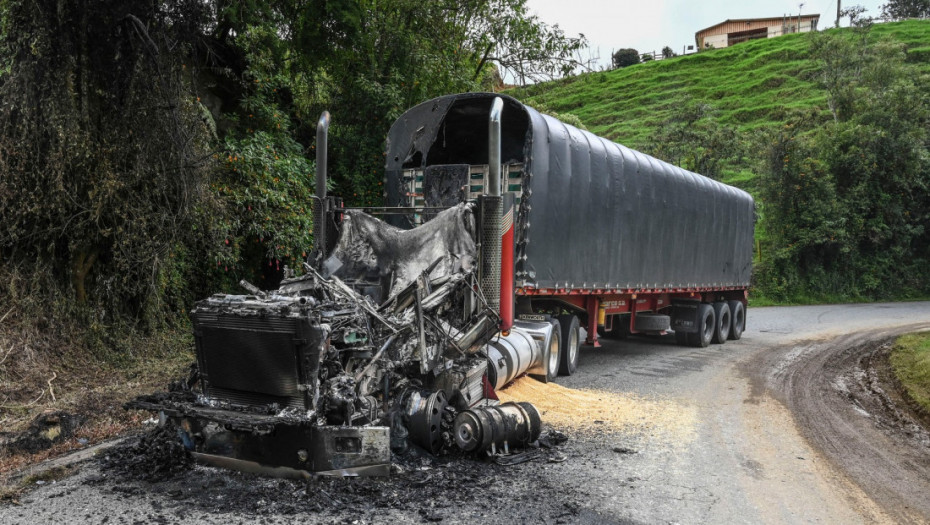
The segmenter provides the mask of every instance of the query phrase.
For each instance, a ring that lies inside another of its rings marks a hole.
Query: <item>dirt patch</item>
[[[857,364],[854,375],[859,379],[860,392],[871,394],[872,403],[879,406],[873,410],[877,423],[894,433],[899,433],[930,449],[930,413],[911,398],[895,374],[890,362],[890,356],[893,349],[893,343],[889,341],[864,354]],[[868,400],[858,400],[854,392],[852,397],[860,404],[868,404]]]
[[[860,487],[897,522],[925,522],[930,519],[930,501],[925,497],[930,490],[930,435],[907,405],[894,383],[887,361],[887,354],[895,337],[924,325],[897,328],[880,333],[850,334],[831,341],[817,341],[788,346],[769,353],[765,360],[745,364],[744,371],[755,379],[754,395],[759,396],[763,390],[783,403],[792,413],[804,437],[852,482]]]
[[[63,411],[52,411],[37,416],[25,431],[20,433],[10,433],[4,432],[0,433],[0,451],[5,451],[9,453],[34,453],[51,448],[54,444],[63,442],[73,437],[76,430],[82,426],[85,420],[83,416],[71,414]]]

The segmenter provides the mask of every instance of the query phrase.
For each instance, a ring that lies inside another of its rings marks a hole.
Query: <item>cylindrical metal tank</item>
[[[559,362],[559,339],[556,335],[553,324],[548,322],[537,323],[517,322],[507,336],[502,335],[486,344],[484,351],[489,363],[487,373],[489,383],[495,390],[499,390],[521,375],[527,373],[545,381],[555,376]]]
[[[465,451],[483,451],[494,448],[505,451],[511,446],[524,446],[538,439],[541,431],[541,419],[538,411],[532,404],[525,402],[515,403],[511,402],[497,406],[472,409],[461,413],[456,417],[453,427],[454,437],[457,445]]]

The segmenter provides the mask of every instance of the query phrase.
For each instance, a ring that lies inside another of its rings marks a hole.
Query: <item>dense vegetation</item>
[[[544,79],[570,72],[578,63],[574,53],[585,44],[527,15],[523,0],[416,2],[412,1],[298,0],[190,0],[154,1],[2,0],[0,4],[0,101],[0,262],[6,294],[40,309],[54,307],[62,317],[148,328],[176,320],[197,297],[247,278],[260,286],[273,282],[287,264],[296,268],[311,245],[312,148],[316,118],[324,108],[332,111],[331,165],[337,192],[353,204],[380,202],[383,140],[389,125],[404,109],[430,97],[451,92],[491,88],[503,69],[521,79]]]
[[[726,48],[514,90],[513,94],[529,103],[576,115],[590,130],[682,166],[742,187],[757,196],[758,215],[754,296],[777,301],[829,301],[926,296],[930,291],[930,234],[925,227],[930,213],[930,104],[927,75],[930,70],[930,21],[912,21],[872,25],[853,12],[855,28],[753,41]]]

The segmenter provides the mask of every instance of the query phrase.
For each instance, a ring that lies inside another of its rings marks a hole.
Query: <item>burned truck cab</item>
[[[289,270],[279,289],[265,292],[243,282],[247,295],[218,294],[198,302],[192,312],[197,358],[196,372],[184,387],[168,394],[138,398],[131,406],[159,412],[163,421],[176,425],[179,438],[197,459],[223,467],[289,477],[387,475],[391,470],[392,454],[404,454],[413,447],[434,455],[451,446],[470,452],[510,451],[537,439],[542,421],[530,403],[499,403],[494,392],[525,373],[547,382],[558,373],[560,336],[558,322],[513,322],[512,270],[513,262],[513,193],[502,192],[501,167],[520,173],[518,165],[501,163],[502,151],[509,159],[513,145],[501,140],[501,116],[506,103],[499,97],[478,108],[484,131],[458,129],[453,111],[442,130],[431,130],[433,141],[441,133],[464,149],[447,148],[439,162],[417,167],[407,158],[398,165],[407,188],[389,187],[388,192],[404,191],[403,199],[388,198],[389,207],[374,209],[348,208],[326,193],[326,145],[329,116],[325,112],[318,126],[317,196],[314,210],[316,245],[299,272]],[[390,144],[398,145],[404,117],[393,128]],[[426,132],[419,128],[409,130],[408,145]]]

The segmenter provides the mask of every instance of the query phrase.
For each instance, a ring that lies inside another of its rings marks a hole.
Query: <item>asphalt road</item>
[[[883,388],[878,363],[883,343],[898,333],[930,328],[930,302],[750,309],[743,340],[701,349],[677,347],[671,337],[605,341],[602,349],[583,348],[578,373],[558,381],[567,388],[607,390],[644,408],[625,426],[568,433],[564,463],[538,461],[508,468],[483,463],[474,475],[441,481],[459,470],[438,468],[422,482],[440,488],[417,498],[419,484],[404,478],[401,502],[381,507],[342,503],[317,511],[299,506],[266,505],[266,501],[285,496],[298,501],[317,488],[233,475],[200,466],[180,481],[152,483],[106,477],[94,462],[85,463],[75,476],[36,488],[17,505],[0,506],[0,523],[141,523],[154,522],[263,523],[335,522],[360,523],[441,521],[445,523],[817,523],[930,522],[930,436],[894,405],[897,400]],[[326,488],[332,500],[343,503],[364,490],[391,491],[391,483],[360,485],[351,481]]]

